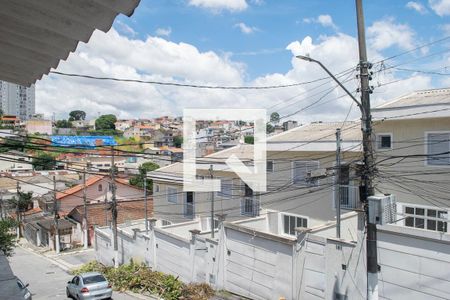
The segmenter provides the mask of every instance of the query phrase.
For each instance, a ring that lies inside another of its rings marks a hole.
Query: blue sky
[[[357,65],[357,57],[355,2],[351,0],[142,0],[132,17],[119,16],[108,33],[95,32],[89,43],[80,45],[67,61],[60,64],[57,71],[116,77],[188,83],[222,85],[273,85],[301,82],[323,77],[323,71],[312,65],[294,58],[298,54],[309,54],[325,63],[332,71],[337,72]],[[123,118],[156,116],[162,114],[180,115],[184,107],[234,107],[269,108],[275,104],[282,115],[315,101],[322,94],[312,92],[318,87],[314,85],[267,91],[211,91],[143,85],[77,80],[50,75],[37,84],[38,111],[63,117],[71,109],[83,108],[91,118],[100,113],[113,113]],[[369,61],[378,61],[450,35],[450,0],[421,0],[413,1],[391,0],[364,0]],[[381,68],[401,64],[403,68],[450,73],[450,68],[449,39],[377,65],[373,83],[377,87],[372,99],[375,105],[418,89],[450,87],[449,77],[394,69],[385,70]],[[349,99],[332,102],[332,97],[340,99],[341,92],[337,89],[324,96],[327,105],[314,106],[292,118],[306,121],[343,119],[348,111]],[[347,87],[353,91],[358,85],[354,71],[348,78]],[[65,108],[58,105],[62,98],[66,102]],[[331,81],[328,86],[333,88]]]

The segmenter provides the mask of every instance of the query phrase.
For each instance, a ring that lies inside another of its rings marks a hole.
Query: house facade
[[[361,137],[358,123],[349,122],[345,124],[339,123],[320,123],[299,127],[267,139],[267,192],[255,192],[232,171],[228,167],[224,161],[233,154],[247,165],[252,167],[253,153],[253,145],[242,144],[210,155],[197,161],[197,179],[207,178],[211,176],[209,169],[212,165],[214,179],[221,179],[221,191],[213,193],[209,192],[192,192],[183,190],[183,164],[178,163],[156,170],[149,175],[153,180],[155,218],[174,223],[210,216],[212,197],[214,202],[214,211],[219,214],[227,214],[227,221],[259,216],[262,209],[269,209],[281,212],[276,217],[278,221],[275,226],[287,235],[294,235],[294,229],[298,223],[302,227],[310,227],[334,220],[336,213],[334,206],[334,180],[336,149],[335,132],[336,128],[342,128],[342,144],[343,150],[341,175],[346,178],[341,183],[341,203],[343,208],[353,209],[359,206],[358,185],[354,165],[361,160]]]
[[[448,192],[450,181],[448,174],[450,166],[450,89],[435,89],[415,92],[396,99],[377,108],[373,109],[374,129],[376,140],[374,147],[377,167],[376,186],[379,191],[395,194],[397,202],[397,225],[442,232],[448,232],[448,226],[450,207]]]

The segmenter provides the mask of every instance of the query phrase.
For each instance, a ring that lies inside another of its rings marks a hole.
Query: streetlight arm
[[[328,69],[319,61],[311,58],[311,57],[308,56],[298,55],[296,57],[303,60],[316,63],[338,84],[350,97],[357,105],[360,109],[361,110],[363,109],[361,104],[347,89]]]

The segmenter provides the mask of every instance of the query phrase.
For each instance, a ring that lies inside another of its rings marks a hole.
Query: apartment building
[[[27,87],[12,83],[4,81],[0,81],[0,100],[2,112],[6,115],[13,115],[19,118],[23,121],[28,119],[32,117],[35,113],[35,89],[34,85]]]

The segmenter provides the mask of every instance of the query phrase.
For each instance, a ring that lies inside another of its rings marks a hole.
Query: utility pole
[[[83,227],[84,234],[83,238],[84,238],[83,242],[84,246],[84,249],[88,249],[88,225],[87,208],[87,204],[86,185],[86,169],[84,169],[83,176],[83,195],[84,215],[84,229]]]
[[[369,70],[372,66],[367,60],[367,55],[365,33],[365,27],[362,0],[356,0],[357,25],[358,29],[359,61],[361,88],[362,122],[363,147],[364,161],[364,170],[362,173],[362,201],[365,206],[367,225],[367,237],[366,242],[367,254],[367,300],[378,300],[378,273],[377,250],[377,231],[376,224],[370,223],[368,201],[368,197],[374,194],[372,181],[374,161],[373,154],[371,109],[370,102],[370,94],[372,90],[369,84],[370,77]]]
[[[337,127],[336,132],[336,182],[335,186],[336,192],[335,190],[336,216],[336,236],[339,240],[341,237],[341,184],[340,186],[341,180],[341,129]]]
[[[118,245],[117,228],[117,208],[116,195],[115,172],[114,152],[114,148],[112,145],[111,150],[111,186],[112,198],[111,196],[112,204],[111,210],[112,214],[112,226],[113,238],[114,258],[114,267],[118,269],[119,263]]]
[[[212,191],[211,194],[211,238],[214,238],[214,191]],[[209,170],[211,179],[213,179],[213,165],[210,165],[210,166]]]
[[[17,181],[16,184],[16,192],[17,196],[16,205],[16,211],[17,229],[17,238],[18,240],[21,236],[20,219],[20,210],[19,206],[20,202],[20,188],[19,181]]]
[[[146,234],[148,234],[149,227],[148,224],[148,220],[147,203],[147,174],[145,170],[145,172],[143,185],[144,187],[144,204],[145,214],[144,212],[145,220],[145,226]]]
[[[105,193],[104,202],[105,218],[105,226],[108,226],[108,209],[109,211],[108,205],[107,190]]]
[[[57,199],[56,194],[57,196],[56,183],[56,177],[57,176],[53,175],[53,204],[54,218],[55,238],[55,251],[58,255],[60,252],[60,245],[59,228],[59,224],[58,217],[59,219],[57,203]]]

